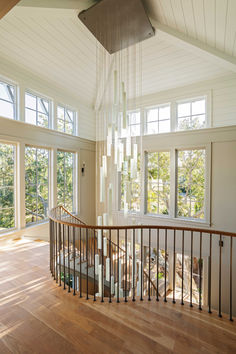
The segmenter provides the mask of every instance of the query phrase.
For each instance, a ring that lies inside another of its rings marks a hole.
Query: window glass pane
[[[26,225],[39,222],[47,219],[48,207],[49,185],[49,151],[45,149],[30,147],[26,147],[25,152],[25,197],[26,219]]]
[[[25,107],[30,108],[36,111],[36,96],[34,96],[30,94],[26,93],[25,96]]]
[[[0,116],[8,118],[14,119],[14,105],[11,103],[4,101],[0,100]]]
[[[178,117],[182,117],[189,116],[190,114],[190,110],[191,104],[189,103],[181,103],[183,104],[178,104]]]
[[[155,152],[153,153],[148,153],[147,158],[148,158],[147,165],[148,175],[147,198],[147,212],[154,214],[169,214],[170,194],[170,152]]]
[[[200,115],[196,116],[193,116],[192,119],[192,127],[195,129],[203,128],[205,125],[205,115]]]
[[[74,112],[71,111],[67,109],[66,112],[65,120],[71,123],[73,123],[74,119]]]
[[[187,117],[183,118],[179,118],[178,121],[178,130],[186,130],[191,129],[191,124],[190,117]]]
[[[121,178],[121,185],[120,183],[121,191],[121,203],[120,208],[121,210],[136,211],[140,211],[140,206],[141,184],[141,180],[140,157],[140,153],[138,156],[138,160],[136,164],[130,161],[132,159],[127,157],[122,165]]]
[[[128,112],[129,121],[129,125],[135,124],[139,124],[140,122],[140,112],[130,112],[129,114]]]
[[[158,119],[158,109],[149,109],[147,112],[147,122],[151,122],[159,120]]]
[[[63,107],[58,106],[57,109],[57,115],[58,119],[60,119],[64,120],[65,111]]]
[[[166,106],[164,107],[160,107],[159,110],[159,120],[165,120],[170,119],[170,106]]]
[[[42,98],[28,93],[26,93],[25,96],[25,121],[28,123],[46,128],[50,127],[49,126],[49,108],[50,104],[48,100]]]
[[[6,230],[4,229],[9,229],[15,227],[15,212],[14,181],[15,175],[14,171],[15,155],[15,149],[13,145],[5,144],[0,144],[0,232]]]
[[[158,123],[157,121],[155,122],[151,122],[147,124],[147,134],[157,134],[158,132]]]
[[[64,132],[65,128],[64,125],[64,121],[60,119],[58,119],[57,122],[57,127],[58,131]]]
[[[70,134],[74,133],[73,132],[73,124],[71,123],[67,123],[69,122],[65,121],[65,133]]]
[[[192,102],[192,114],[194,115],[201,114],[205,114],[205,100],[200,100]]]
[[[68,134],[73,134],[74,132],[74,122],[75,112],[64,107],[60,106],[58,106],[57,109],[57,129],[62,132],[64,132]]]
[[[170,131],[170,120],[163,120],[159,121],[159,133],[171,132]]]
[[[25,114],[25,120],[26,122],[31,124],[36,125],[36,111],[30,110],[31,109],[26,109]]]
[[[131,136],[140,136],[140,125],[131,125],[130,128],[130,132]]]
[[[74,153],[61,151],[58,151],[57,154],[57,204],[62,205],[70,212],[75,212],[74,201]]]
[[[205,219],[205,149],[200,149],[198,150],[190,150],[178,151],[178,192],[177,190],[178,199],[177,208],[178,206],[177,216],[182,217],[198,219]]]

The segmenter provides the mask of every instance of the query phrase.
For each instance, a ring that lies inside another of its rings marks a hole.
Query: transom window
[[[49,127],[50,111],[50,101],[44,98],[34,95],[30,93],[26,92],[25,95],[25,121],[28,123],[39,126],[47,128]]]
[[[129,134],[132,136],[140,136],[141,132],[141,126],[140,111],[133,111],[128,113],[128,122]]]
[[[170,132],[170,105],[165,105],[157,107],[148,109],[146,112],[146,133],[149,134],[153,134]]]
[[[16,87],[7,83],[3,82],[0,82],[0,116],[13,119],[16,119]]]
[[[68,134],[74,134],[75,132],[75,111],[73,111],[67,108],[62,106],[58,106],[57,109],[57,130]]]
[[[75,212],[74,201],[74,166],[75,154],[71,152],[61,151],[57,151],[57,204],[62,205],[71,212]]]
[[[180,130],[198,129],[203,128],[206,126],[206,99],[204,98],[197,98],[199,99],[194,99],[183,102],[178,102],[177,105],[177,129]]]
[[[146,154],[147,158],[147,213],[156,214],[164,214],[168,215],[170,206],[170,152],[155,152]]]
[[[27,146],[25,149],[25,198],[26,220],[26,224],[36,223],[45,220],[47,217],[48,210],[49,190],[49,151],[46,149],[39,148]]]
[[[0,143],[0,232],[15,227],[15,196],[14,192],[15,180],[15,146],[13,145]]]
[[[177,182],[177,217],[183,217],[197,219],[205,219],[205,176],[206,154],[206,149],[195,149],[193,150],[179,150],[177,153],[177,167],[178,171]]]

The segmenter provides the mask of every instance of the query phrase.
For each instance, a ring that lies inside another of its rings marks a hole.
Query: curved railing
[[[126,303],[129,298],[143,300],[147,297],[149,301],[154,297],[158,302],[162,297],[164,302],[171,301],[175,304],[179,299],[181,304],[188,303],[191,307],[195,305],[201,310],[207,308],[210,314],[214,308],[221,318],[223,312],[229,314],[229,318],[232,322],[236,304],[233,294],[233,258],[236,246],[232,243],[236,233],[208,229],[154,225],[99,226],[87,225],[76,216],[70,213],[62,205],[50,210],[49,216],[50,222],[50,269],[55,280],[74,294],[78,293],[80,297],[92,295],[95,301],[99,297],[103,303],[106,297],[111,303],[114,298],[118,303],[122,298]]]

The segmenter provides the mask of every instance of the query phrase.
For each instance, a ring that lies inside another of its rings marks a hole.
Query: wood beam
[[[1,0],[0,3],[0,19],[4,17],[17,3],[19,3],[20,0]]]
[[[156,20],[150,19],[152,24],[156,30],[156,35],[161,39],[170,41],[174,44],[192,52],[196,55],[214,63],[224,68],[224,69],[236,72],[236,58],[206,44],[198,40],[188,36],[187,35],[160,23]]]

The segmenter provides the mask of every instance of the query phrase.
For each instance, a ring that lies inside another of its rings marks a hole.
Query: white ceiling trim
[[[155,27],[157,31],[157,35],[161,39],[167,40],[172,42],[176,45],[183,47],[183,48],[192,52],[199,56],[220,66],[227,70],[232,70],[230,71],[236,72],[236,58],[227,54],[200,41],[196,39],[190,37],[181,32],[176,31],[168,26],[162,24],[155,20],[151,19],[151,24]]]

